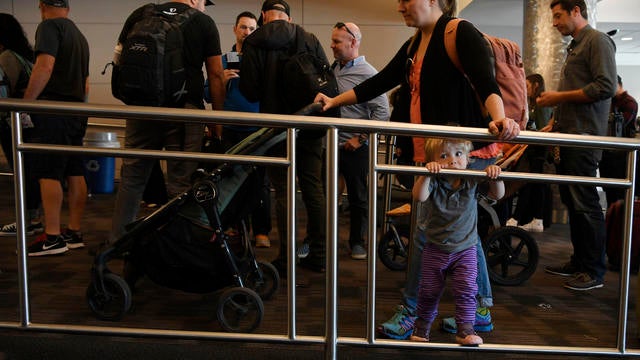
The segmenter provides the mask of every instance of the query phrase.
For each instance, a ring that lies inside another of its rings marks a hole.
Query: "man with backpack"
[[[206,5],[214,5],[210,0],[177,0],[157,5],[149,4],[138,8],[128,17],[120,34],[115,52],[112,91],[116,97],[128,104],[193,109],[204,109],[203,93],[204,85],[202,66],[204,62],[210,85],[209,89],[214,110],[221,110],[224,99],[223,74],[219,34],[215,22],[204,13]],[[197,152],[201,151],[204,126],[198,123],[162,122],[128,119],[126,125],[125,148]],[[116,200],[112,228],[111,241],[119,238],[124,232],[124,227],[136,218],[144,189],[155,163],[155,159],[124,158],[121,172],[121,180]],[[178,195],[191,187],[191,176],[197,168],[197,161],[167,160],[167,190],[170,198]],[[146,56],[138,55],[135,51],[144,52]],[[181,78],[172,74],[184,74]],[[165,68],[157,68],[164,64]]]
[[[240,90],[249,101],[260,101],[260,113],[291,114],[313,101],[318,90],[308,86],[299,86],[306,83],[303,73],[292,60],[297,58],[307,65],[311,61],[316,61],[320,70],[324,67],[328,73],[319,74],[320,78],[326,75],[328,80],[319,82],[337,89],[335,78],[331,76],[328,61],[320,43],[316,37],[299,26],[291,22],[289,5],[283,0],[266,0],[262,5],[260,18],[258,22],[259,28],[245,39],[243,47],[243,57],[240,67]],[[325,202],[322,179],[322,139],[324,132],[301,130],[298,135],[296,161],[298,181],[307,213],[307,240],[310,248],[310,255],[300,261],[300,265],[314,271],[323,272],[325,268]],[[268,168],[268,175],[276,192],[276,213],[280,239],[280,251],[273,263],[282,276],[286,276],[286,246],[288,237],[286,223],[286,191],[287,187],[286,168]],[[287,152],[283,142],[272,149],[273,155],[282,156]]]

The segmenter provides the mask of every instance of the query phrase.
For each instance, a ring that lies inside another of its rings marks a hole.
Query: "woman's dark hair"
[[[32,63],[34,60],[34,54],[33,49],[27,38],[25,33],[21,25],[13,15],[5,13],[0,13],[0,44],[5,48],[13,51]]]
[[[545,85],[544,78],[539,74],[535,73],[527,76],[526,78],[532,85],[534,84],[538,84],[537,88],[535,88],[535,93],[530,97],[535,98],[537,98],[544,90],[545,92]]]

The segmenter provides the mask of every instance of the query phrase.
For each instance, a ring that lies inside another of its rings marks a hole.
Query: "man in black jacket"
[[[260,113],[290,114],[284,96],[287,86],[282,79],[283,66],[288,55],[295,52],[292,47],[297,46],[296,32],[299,26],[291,23],[289,4],[282,0],[268,0],[263,3],[258,29],[245,39],[243,49],[243,59],[241,66],[240,90],[249,101],[260,101]],[[307,213],[307,242],[310,248],[310,255],[300,261],[300,265],[315,271],[322,272],[325,268],[325,211],[326,205],[323,192],[322,177],[322,137],[301,135],[304,139],[297,142],[297,171],[298,181]],[[281,275],[286,276],[286,246],[288,237],[286,223],[286,168],[272,166],[269,170],[269,176],[276,191],[276,213],[280,239],[280,249],[278,257],[273,261],[273,265],[278,269]],[[306,49],[329,63],[319,41],[312,33],[304,32]],[[284,143],[276,146],[271,153],[282,157],[286,150]]]

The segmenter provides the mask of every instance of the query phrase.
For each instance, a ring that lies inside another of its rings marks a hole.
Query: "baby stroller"
[[[223,163],[210,172],[201,171],[194,176],[194,183],[190,190],[176,197],[151,214],[127,226],[127,233],[96,255],[91,272],[91,281],[86,293],[88,304],[95,316],[103,320],[119,320],[130,309],[132,301],[132,289],[139,278],[144,275],[160,285],[192,293],[205,293],[220,291],[216,313],[218,321],[226,332],[250,332],[257,328],[262,321],[264,309],[263,301],[268,299],[278,290],[280,279],[277,271],[270,263],[257,261],[243,220],[255,205],[255,191],[258,187],[255,166],[248,164],[235,164]],[[267,150],[285,139],[286,134],[283,130],[265,128],[257,131],[229,150],[228,154],[264,155]],[[107,263],[116,258],[124,258],[125,264],[122,277],[109,270]]]

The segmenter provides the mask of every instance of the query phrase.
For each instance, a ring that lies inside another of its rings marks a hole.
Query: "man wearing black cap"
[[[69,4],[67,0],[40,0],[39,5],[42,20],[36,31],[35,53],[36,59],[24,98],[28,100],[44,100],[78,102],[83,102],[87,99],[89,68],[89,49],[87,40],[73,22],[68,18]],[[39,181],[45,221],[45,231],[28,249],[28,256],[38,256],[58,254],[65,252],[70,248],[79,248],[84,246],[80,229],[87,193],[82,160],[78,157],[61,154],[37,153],[27,155],[26,165],[30,166],[30,171]],[[87,124],[87,118],[79,116],[40,114],[34,114],[30,116],[34,125],[31,141],[38,143],[81,146]],[[62,183],[66,179],[68,187],[69,221],[67,229],[61,230],[61,210],[63,202],[63,194]]]
[[[304,34],[305,51],[313,53],[328,64],[326,56],[319,41],[313,34],[306,32],[299,26],[291,23],[290,8],[284,0],[268,0],[263,3],[259,23],[264,24],[245,39],[243,49],[243,59],[241,66],[240,90],[249,101],[260,101],[260,113],[289,114],[284,94],[288,84],[283,84],[282,75],[285,60],[297,45],[296,33]],[[297,171],[298,181],[307,213],[307,242],[310,248],[310,255],[300,261],[300,265],[315,271],[323,272],[325,268],[325,201],[322,184],[322,137],[304,137],[302,132],[297,145]],[[269,171],[269,176],[276,191],[276,211],[280,240],[280,251],[273,263],[282,276],[286,276],[286,246],[288,237],[286,229],[286,168],[272,167]],[[279,157],[286,153],[285,144],[281,144],[273,150]]]
[[[185,108],[204,109],[203,93],[204,83],[202,68],[204,62],[210,86],[209,90],[214,110],[222,110],[224,99],[224,76],[221,57],[222,54],[218,29],[212,18],[204,13],[206,5],[214,5],[210,0],[178,0],[156,5],[154,10],[169,15],[183,13],[190,8],[199,9],[181,27],[183,38],[183,60],[186,71],[186,85],[187,95]],[[154,122],[128,119],[126,123],[125,140],[125,148],[197,152],[201,151],[202,140],[204,133],[204,125],[195,123]],[[120,184],[116,200],[110,240],[114,240],[123,235],[125,225],[135,220],[143,192],[155,163],[155,159],[128,158],[123,160]],[[169,197],[173,197],[187,190],[191,185],[191,176],[197,168],[197,161],[167,160],[167,189]],[[138,21],[142,20],[147,13],[146,5],[137,9],[127,18],[119,37],[114,61],[117,65],[122,46],[131,30]]]

